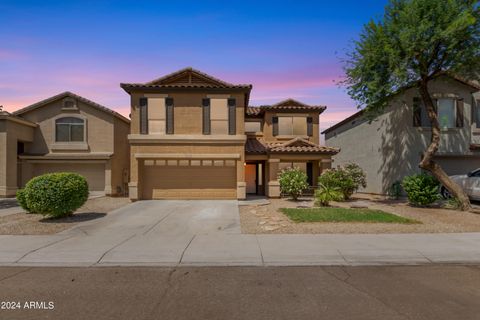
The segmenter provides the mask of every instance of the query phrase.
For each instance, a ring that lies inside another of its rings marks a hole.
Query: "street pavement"
[[[247,319],[251,320],[262,319],[403,320],[478,320],[480,312],[480,266],[423,265],[425,266],[330,267],[177,267],[171,268],[149,267],[34,268],[26,267],[0,268],[0,301],[20,302],[20,307],[14,310],[0,309],[0,319],[112,319],[161,320],[180,319]],[[34,308],[25,308],[25,301],[29,305],[38,306]]]
[[[353,266],[362,265],[409,265],[447,263],[458,264],[469,264],[480,263],[480,233],[410,234],[297,234],[261,235],[241,234],[237,201],[139,201],[111,212],[105,218],[85,222],[76,227],[54,235],[44,236],[0,236],[0,265],[5,266],[214,266],[288,266],[331,265]]]

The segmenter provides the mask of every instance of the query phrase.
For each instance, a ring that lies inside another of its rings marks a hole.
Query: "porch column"
[[[133,201],[135,201],[139,199],[138,181],[139,179],[140,171],[139,160],[134,157],[134,153],[132,151],[131,154],[131,159],[130,164],[131,162],[130,177],[130,181],[128,184],[129,194],[129,198]]]
[[[269,159],[268,162],[268,167],[269,165],[268,172],[267,194],[268,197],[275,198],[279,198],[280,196],[280,185],[278,179],[279,167],[280,159]]]
[[[245,171],[244,158],[243,156],[240,160],[236,161],[237,167],[237,199],[240,200],[246,199],[246,190]]]

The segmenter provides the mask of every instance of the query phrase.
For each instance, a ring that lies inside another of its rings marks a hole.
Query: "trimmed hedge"
[[[430,175],[422,173],[405,177],[402,182],[402,186],[407,194],[408,200],[411,204],[418,206],[426,206],[433,203],[440,198],[439,190],[440,188],[440,184],[436,178]]]
[[[18,203],[21,207],[22,208],[29,213],[30,213],[30,211],[27,205],[27,203],[25,193],[25,189],[18,189],[16,193],[16,198]]]
[[[51,173],[38,176],[32,179],[27,183],[25,188],[17,193],[17,200],[24,209],[32,213],[38,213],[47,216],[58,218],[71,214],[85,203],[88,198],[88,185],[86,179],[81,175],[74,173],[60,172],[62,173]]]

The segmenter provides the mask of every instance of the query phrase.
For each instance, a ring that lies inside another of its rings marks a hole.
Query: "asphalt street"
[[[456,320],[480,319],[480,265],[427,265],[422,266],[330,267],[178,267],[174,268],[144,267],[34,268],[24,267],[0,268],[0,319],[213,319],[383,319]]]

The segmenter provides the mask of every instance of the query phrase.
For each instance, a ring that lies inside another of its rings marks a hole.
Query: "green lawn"
[[[421,223],[421,222],[392,214],[380,210],[364,209],[341,208],[327,207],[320,207],[318,208],[310,208],[306,209],[298,208],[281,208],[280,210],[292,220],[296,222],[353,222],[376,223],[397,223],[408,224]]]

